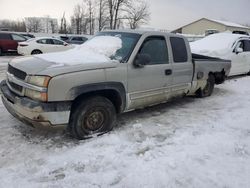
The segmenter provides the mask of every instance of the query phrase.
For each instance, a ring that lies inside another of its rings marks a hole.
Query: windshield
[[[126,62],[129,58],[136,44],[141,36],[140,34],[129,33],[119,32],[101,32],[96,35],[97,36],[111,36],[118,37],[121,39],[122,43],[122,47],[116,51],[115,55],[114,55],[109,58],[123,62]]]

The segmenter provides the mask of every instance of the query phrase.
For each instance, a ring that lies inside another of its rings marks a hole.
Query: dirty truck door
[[[153,36],[146,37],[141,39],[142,43],[137,54],[134,59],[135,62],[139,56],[148,57],[147,60],[143,66],[137,67],[132,63],[128,65],[128,88],[129,108],[132,109],[143,107],[153,104],[159,103],[167,100],[170,93],[170,87],[172,80],[172,65],[170,64],[167,44],[164,36]]]

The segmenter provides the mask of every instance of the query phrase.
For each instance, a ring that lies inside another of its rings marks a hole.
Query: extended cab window
[[[187,62],[188,59],[186,45],[184,39],[179,37],[170,37],[170,40],[173,54],[173,58],[175,63],[180,63]]]
[[[139,54],[145,54],[149,55],[149,56],[151,60],[149,64],[164,64],[169,63],[168,52],[166,41],[164,37],[160,37],[156,36],[157,37],[150,37],[146,38],[139,52]]]

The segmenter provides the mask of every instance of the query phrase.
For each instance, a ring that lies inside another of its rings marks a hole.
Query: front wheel
[[[116,119],[116,113],[115,108],[111,101],[106,98],[102,97],[95,97],[87,99],[83,101],[78,105],[72,109],[72,111],[69,124],[68,129],[71,135],[76,138],[81,140],[93,137],[95,135],[100,135],[112,130],[113,127]]]
[[[215,79],[214,75],[210,74],[207,80],[207,83],[204,89],[200,89],[196,92],[196,96],[201,98],[211,96],[211,95],[213,92],[215,83]]]

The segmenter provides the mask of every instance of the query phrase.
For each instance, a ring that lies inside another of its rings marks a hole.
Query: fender
[[[120,110],[123,111],[125,110],[126,104],[126,92],[125,88],[123,84],[119,82],[103,82],[101,83],[95,83],[82,85],[71,88],[67,95],[67,99],[74,100],[81,95],[93,92],[98,92],[110,90],[116,92],[120,98],[121,102],[121,105]]]

